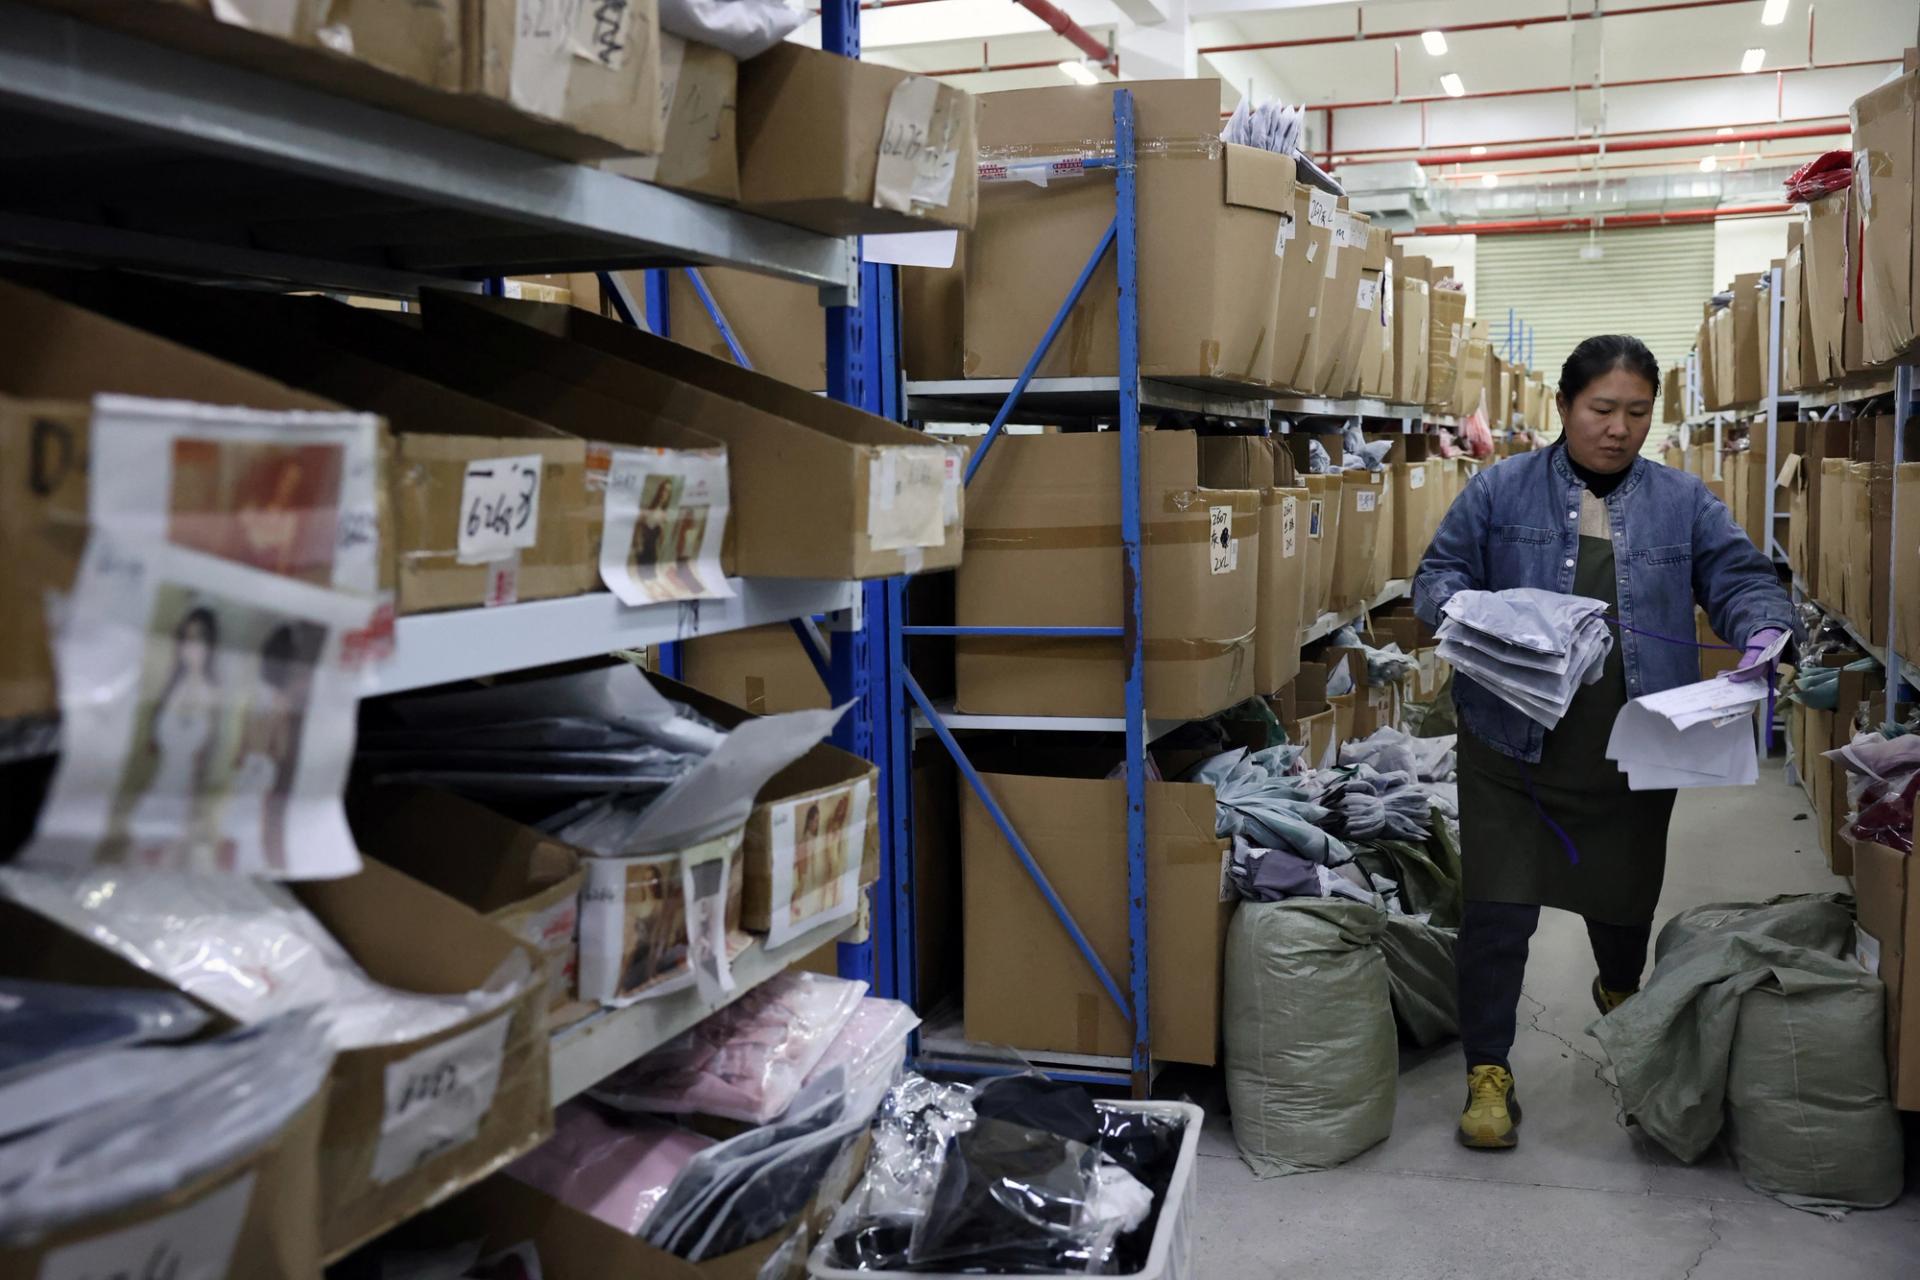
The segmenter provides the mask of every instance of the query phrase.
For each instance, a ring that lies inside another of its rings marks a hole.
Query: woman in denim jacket
[[[1445,516],[1414,578],[1415,611],[1432,627],[1455,592],[1529,587],[1605,600],[1620,622],[1602,680],[1580,689],[1566,715],[1551,732],[1457,670],[1452,685],[1460,725],[1459,788],[1466,904],[1457,944],[1461,1032],[1469,1069],[1468,1097],[1458,1136],[1469,1148],[1502,1149],[1516,1145],[1520,1113],[1509,1062],[1528,946],[1543,905],[1584,916],[1598,967],[1592,995],[1603,1016],[1637,991],[1662,883],[1674,791],[1629,791],[1626,776],[1603,755],[1614,718],[1627,700],[1700,679],[1693,612],[1697,600],[1717,633],[1748,650],[1738,676],[1765,677],[1760,655],[1769,640],[1794,627],[1791,602],[1772,566],[1699,478],[1640,457],[1660,381],[1658,365],[1644,344],[1628,336],[1602,336],[1582,342],[1563,366],[1557,401],[1564,434],[1551,447],[1511,457],[1475,476]]]

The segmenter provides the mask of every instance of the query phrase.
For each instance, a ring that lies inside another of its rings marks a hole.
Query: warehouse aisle
[[[1203,1141],[1197,1274],[1221,1280],[1472,1277],[1476,1280],[1663,1277],[1669,1280],[1821,1276],[1823,1280],[1878,1280],[1911,1273],[1920,1243],[1920,1178],[1910,1173],[1908,1197],[1891,1208],[1831,1222],[1787,1208],[1748,1189],[1727,1160],[1717,1154],[1689,1169],[1617,1122],[1613,1092],[1601,1077],[1599,1046],[1583,1032],[1594,1015],[1587,990],[1594,972],[1584,933],[1574,916],[1547,911],[1530,962],[1514,1066],[1526,1113],[1522,1148],[1512,1153],[1473,1153],[1457,1147],[1452,1135],[1465,1080],[1456,1042],[1403,1065],[1394,1133],[1389,1141],[1336,1171],[1259,1182],[1239,1159],[1217,1100],[1208,1099],[1214,1119]],[[1784,782],[1778,761],[1765,766],[1758,788],[1682,793],[1673,822],[1668,878],[1658,919],[1708,901],[1761,899],[1776,893],[1846,889],[1846,882],[1826,873],[1804,794]]]

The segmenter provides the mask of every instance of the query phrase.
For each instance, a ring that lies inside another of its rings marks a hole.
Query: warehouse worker
[[[1598,969],[1591,993],[1603,1016],[1637,992],[1662,884],[1673,790],[1630,792],[1626,775],[1604,755],[1613,722],[1627,700],[1700,679],[1693,606],[1699,601],[1717,634],[1746,648],[1735,678],[1768,678],[1764,649],[1795,622],[1791,603],[1772,566],[1698,477],[1640,457],[1661,378],[1649,348],[1633,337],[1608,335],[1582,341],[1562,366],[1557,402],[1564,432],[1552,446],[1511,457],[1473,477],[1443,520],[1414,577],[1415,611],[1431,627],[1456,591],[1529,587],[1605,600],[1616,632],[1602,680],[1580,689],[1563,719],[1550,732],[1460,671],[1452,679],[1459,724],[1458,779],[1466,905],[1456,946],[1461,1034],[1470,1073],[1458,1140],[1475,1149],[1515,1147],[1521,1113],[1509,1060],[1529,943],[1543,905],[1584,916]]]

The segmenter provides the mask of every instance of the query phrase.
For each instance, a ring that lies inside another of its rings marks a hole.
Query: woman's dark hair
[[[215,675],[215,656],[218,651],[218,621],[212,610],[204,606],[195,606],[186,613],[175,627],[173,634],[175,648],[170,673],[154,702],[156,713],[166,705],[185,676],[185,662],[179,651],[191,630],[200,629],[207,643],[206,671],[210,680]]]
[[[1593,381],[1616,368],[1623,367],[1647,380],[1657,398],[1661,381],[1660,367],[1648,347],[1638,339],[1627,335],[1610,334],[1591,337],[1580,343],[1563,363],[1558,390],[1560,397],[1569,404]]]

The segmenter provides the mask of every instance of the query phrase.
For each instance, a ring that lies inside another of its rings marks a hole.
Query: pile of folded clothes
[[[1255,752],[1240,748],[1212,757],[1192,769],[1183,780],[1211,785],[1216,792],[1216,835],[1241,836],[1256,849],[1286,849],[1313,863],[1332,867],[1352,860],[1351,851],[1329,832],[1331,812],[1313,799],[1303,775],[1292,772],[1299,759],[1299,748],[1280,745]]]
[[[1438,631],[1438,656],[1545,728],[1552,729],[1564,716],[1580,685],[1598,682],[1613,642],[1604,617],[1607,606],[1604,601],[1532,588],[1513,588],[1500,591],[1460,590],[1447,601]]]

